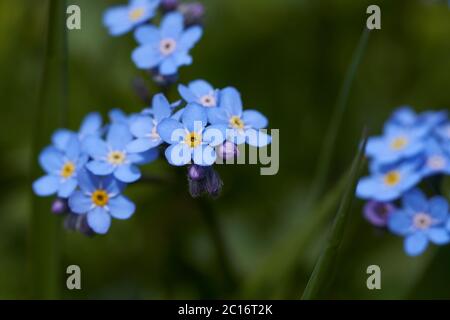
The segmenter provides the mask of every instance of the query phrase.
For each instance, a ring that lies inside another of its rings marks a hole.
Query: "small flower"
[[[100,136],[102,132],[102,116],[98,113],[94,112],[89,114],[83,119],[82,123],[78,132],[76,132],[66,129],[62,129],[56,130],[52,137],[52,142],[55,147],[63,151],[67,149],[67,144],[70,140],[72,136],[77,136],[81,143],[87,138],[91,136]]]
[[[124,184],[114,178],[112,175],[100,177],[83,170],[78,176],[80,191],[76,191],[69,199],[69,206],[73,213],[80,215],[87,215],[87,222],[90,228],[97,233],[104,234],[108,232],[111,222],[111,217],[122,220],[130,218],[135,211],[135,205],[126,197],[122,195]]]
[[[442,148],[440,144],[434,139],[429,139],[427,143],[425,154],[425,159],[422,171],[423,176],[426,177],[438,174],[445,174],[450,175],[450,155],[445,152]]]
[[[214,148],[222,143],[225,138],[225,126],[221,125],[213,125],[206,128],[207,120],[206,109],[197,104],[189,104],[185,109],[181,117],[181,123],[173,118],[166,118],[158,125],[157,130],[161,138],[170,145],[165,152],[166,157],[169,163],[176,166],[181,166],[190,163],[192,159],[194,163],[201,166],[211,166],[216,160],[217,156]]]
[[[450,236],[445,228],[445,224],[449,216],[449,209],[447,201],[443,197],[435,196],[428,201],[423,193],[419,189],[414,189],[403,196],[403,208],[394,212],[389,218],[388,223],[389,230],[395,234],[405,237],[404,245],[406,253],[411,256],[417,256],[424,252],[429,242],[439,245],[447,244],[450,240]]]
[[[77,137],[73,135],[66,144],[66,150],[62,151],[52,146],[45,148],[39,156],[39,161],[41,166],[47,174],[33,183],[33,191],[39,196],[49,196],[55,194],[60,198],[68,198],[77,187],[77,175],[80,169],[84,166],[88,159],[87,155],[83,154],[80,148],[80,144]]]
[[[208,117],[211,124],[216,125],[224,125],[228,127],[227,134],[227,140],[238,145],[240,144],[247,143],[252,146],[259,147],[265,146],[271,142],[271,137],[259,130],[266,127],[268,123],[267,118],[259,112],[255,110],[247,110],[243,111],[242,101],[239,93],[235,88],[229,87],[220,91],[220,106],[217,108],[212,108],[208,109]]]
[[[375,161],[381,164],[387,164],[394,163],[400,160],[416,156],[425,150],[425,145],[423,138],[424,133],[423,130],[413,129],[406,129],[393,125],[386,126],[384,135],[379,137],[373,137],[369,139],[366,150],[366,154]]]
[[[163,143],[163,141],[157,131],[158,124],[163,120],[170,117],[172,112],[172,108],[166,97],[162,94],[158,94],[154,96],[152,103],[152,109],[146,111],[147,115],[141,115],[135,118],[130,124],[130,130],[136,139],[130,142],[127,146],[127,151],[131,153],[138,153],[147,151],[158,146]]]
[[[159,6],[160,0],[131,0],[129,4],[127,5],[113,7],[106,10],[103,17],[103,24],[109,29],[109,33],[114,36],[118,36],[126,33],[130,31],[135,27],[154,17],[157,7]]]
[[[127,152],[127,145],[131,142],[133,138],[127,125],[120,123],[113,123],[110,127],[105,141],[99,138],[92,137],[85,140],[85,147],[88,153],[94,159],[85,165],[94,175],[105,176],[113,174],[115,178],[122,182],[129,183],[135,182],[141,177],[141,173],[137,165],[151,162],[157,157],[157,153],[149,154],[131,154]]]
[[[408,161],[408,162],[385,167],[379,167],[378,170],[373,172],[371,176],[365,177],[360,180],[357,186],[357,196],[363,199],[371,199],[382,202],[392,201],[401,197],[403,193],[409,190],[417,184],[421,180],[421,176],[417,169],[417,161]]]
[[[160,74],[164,76],[176,74],[179,67],[185,65],[190,65],[192,62],[192,58],[189,53],[193,46],[198,42],[202,35],[202,27],[194,26],[184,30],[184,20],[183,15],[177,12],[173,12],[166,15],[163,19],[159,29],[153,26],[142,26],[137,29],[135,33],[135,37],[140,46],[133,51],[132,58],[139,69],[147,69],[158,68]]]
[[[388,219],[391,213],[396,210],[395,206],[391,203],[382,202],[374,201],[373,200],[366,203],[363,210],[364,216],[368,222],[377,227],[386,227]]]
[[[215,107],[220,104],[219,97],[219,90],[214,88],[207,82],[203,80],[197,80],[190,83],[187,87],[183,85],[179,85],[178,90],[180,94],[187,103],[197,103],[205,107]]]

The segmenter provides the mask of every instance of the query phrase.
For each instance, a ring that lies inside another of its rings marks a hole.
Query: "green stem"
[[[34,139],[32,157],[33,167],[31,181],[42,174],[37,160],[41,149],[48,144],[52,131],[65,124],[67,105],[67,43],[65,19],[66,15],[66,0],[48,0],[47,34],[42,78],[40,83],[41,87],[35,116]],[[50,213],[51,199],[39,199],[33,195],[32,205],[30,239],[31,277],[30,281],[31,287],[31,296],[36,299],[54,299],[58,297],[58,290],[60,278],[61,240],[60,233],[60,220]]]
[[[335,267],[337,258],[344,234],[346,223],[349,216],[351,203],[354,198],[355,188],[364,163],[364,154],[367,141],[367,134],[364,133],[361,145],[360,144],[358,153],[353,162],[352,169],[349,176],[343,195],[338,211],[331,229],[324,249],[315,267],[306,287],[303,294],[302,299],[307,300],[319,298],[324,288],[329,281]]]
[[[355,52],[353,54],[351,62],[346,74],[345,80],[339,94],[338,99],[333,112],[331,123],[327,132],[318,161],[319,161],[314,181],[309,198],[308,204],[315,203],[317,199],[322,193],[329,174],[334,148],[346,109],[347,109],[350,92],[359,66],[366,50],[370,33],[370,29],[364,28]]]
[[[220,226],[216,213],[212,205],[208,199],[201,198],[198,201],[201,214],[209,232],[214,245],[216,250],[218,261],[223,271],[223,277],[225,282],[227,291],[234,289],[237,283],[236,277],[232,265],[232,260],[229,254],[225,240],[223,235],[223,231]]]

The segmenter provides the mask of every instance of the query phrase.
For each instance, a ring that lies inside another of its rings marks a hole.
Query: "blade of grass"
[[[48,144],[52,131],[64,124],[67,110],[67,44],[65,18],[66,14],[66,0],[48,0],[48,7],[46,44],[38,102],[35,115],[34,139],[32,156],[31,160],[33,164],[31,181],[42,174],[37,161],[40,150]],[[31,277],[30,281],[32,298],[39,299],[54,299],[58,297],[58,284],[60,272],[59,268],[60,256],[60,221],[50,213],[50,199],[39,199],[33,195],[32,205],[30,239]]]
[[[330,280],[330,276],[333,272],[341,243],[343,238],[347,219],[348,219],[351,204],[354,197],[357,182],[364,164],[364,153],[367,141],[367,133],[364,132],[361,144],[360,144],[358,152],[353,162],[352,167],[335,220],[331,229],[324,249],[315,267],[306,287],[303,294],[302,299],[307,300],[319,298],[325,284]]]
[[[359,66],[366,50],[370,34],[370,30],[365,27],[361,35],[356,49],[353,54],[350,65],[347,71],[344,82],[340,91],[331,119],[332,119],[325,137],[322,147],[320,155],[318,158],[318,165],[308,202],[310,205],[316,202],[324,190],[324,187],[329,174],[334,148],[342,122],[345,113],[347,109],[350,92]]]

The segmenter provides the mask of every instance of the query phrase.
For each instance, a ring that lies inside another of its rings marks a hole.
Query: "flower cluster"
[[[222,90],[214,89],[207,81],[199,80],[191,83],[187,86],[179,85],[179,91],[185,101],[171,104],[162,93],[154,96],[150,107],[137,114],[127,115],[119,110],[111,110],[109,123],[103,126],[100,114],[94,113],[87,116],[78,132],[73,132],[65,129],[57,130],[52,137],[52,145],[43,149],[38,161],[47,174],[34,182],[33,187],[35,193],[40,196],[57,196],[53,206],[54,213],[69,213],[66,225],[88,234],[93,232],[103,234],[109,230],[111,219],[128,219],[135,212],[135,205],[122,194],[126,185],[138,181],[141,177],[140,166],[153,162],[162,151],[169,164],[176,166],[188,166],[188,176],[191,194],[195,197],[205,193],[215,196],[220,192],[222,182],[212,166],[218,158],[234,157],[236,153],[225,152],[229,149],[237,150],[237,145],[245,143],[258,147],[265,146],[271,142],[270,136],[259,130],[266,127],[267,119],[256,110],[243,110],[240,94],[235,88],[229,87]]]
[[[426,248],[429,241],[439,245],[450,243],[450,224],[448,202],[441,194],[442,177],[450,175],[450,123],[446,111],[417,114],[409,107],[401,107],[395,111],[384,127],[383,135],[370,138],[366,150],[366,154],[370,161],[370,176],[362,178],[359,182],[357,188],[357,196],[368,201],[364,209],[365,218],[374,225],[380,227],[386,227],[393,233],[405,237],[405,250],[407,254],[413,256],[421,254]],[[426,195],[419,188],[428,188],[435,195],[427,201]]]

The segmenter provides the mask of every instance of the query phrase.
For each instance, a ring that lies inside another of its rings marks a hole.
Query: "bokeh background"
[[[177,180],[175,185],[140,184],[129,187],[127,193],[137,204],[138,210],[131,220],[114,222],[108,235],[88,238],[76,233],[60,232],[61,262],[57,277],[60,298],[129,298],[146,299],[247,298],[300,298],[320,251],[337,206],[319,223],[311,223],[316,217],[316,207],[324,202],[353,159],[363,126],[367,125],[378,134],[384,121],[397,105],[410,104],[418,110],[447,109],[450,105],[450,10],[445,3],[414,0],[381,1],[347,0],[204,0],[207,12],[204,37],[193,51],[194,65],[181,69],[180,83],[203,78],[218,87],[235,86],[241,91],[246,108],[258,108],[270,118],[270,127],[280,129],[280,172],[274,176],[260,176],[258,166],[222,166],[218,169],[225,183],[222,196],[213,203],[236,277],[236,284],[228,283],[216,255],[214,246],[196,202],[189,198],[186,183],[162,160],[148,166],[147,172],[157,175],[173,175]],[[29,298],[30,269],[31,215],[32,198],[30,170],[36,160],[32,155],[37,100],[43,66],[47,1],[3,0],[0,4],[0,102],[0,147],[0,299]],[[361,201],[355,200],[334,277],[323,297],[337,299],[377,299],[450,298],[450,247],[432,248],[419,258],[409,258],[403,252],[401,239],[372,228],[361,217]],[[76,130],[85,113],[99,110],[104,116],[114,106],[129,112],[140,111],[144,106],[130,85],[135,76],[147,76],[133,65],[129,55],[136,44],[131,34],[118,38],[111,38],[101,24],[101,15],[105,8],[120,1],[74,0],[69,3],[80,5],[82,13],[82,30],[69,31],[69,127]],[[365,24],[366,7],[377,3],[382,9],[382,30],[372,33],[354,84],[335,147],[330,174],[324,191],[312,207],[305,206],[325,134],[332,119],[332,112],[350,60]],[[80,265],[82,272],[82,290],[69,291],[65,287],[65,268],[71,264]],[[366,267],[372,264],[380,265],[382,272],[382,290],[369,291],[366,287]],[[173,90],[171,100],[179,99]]]

